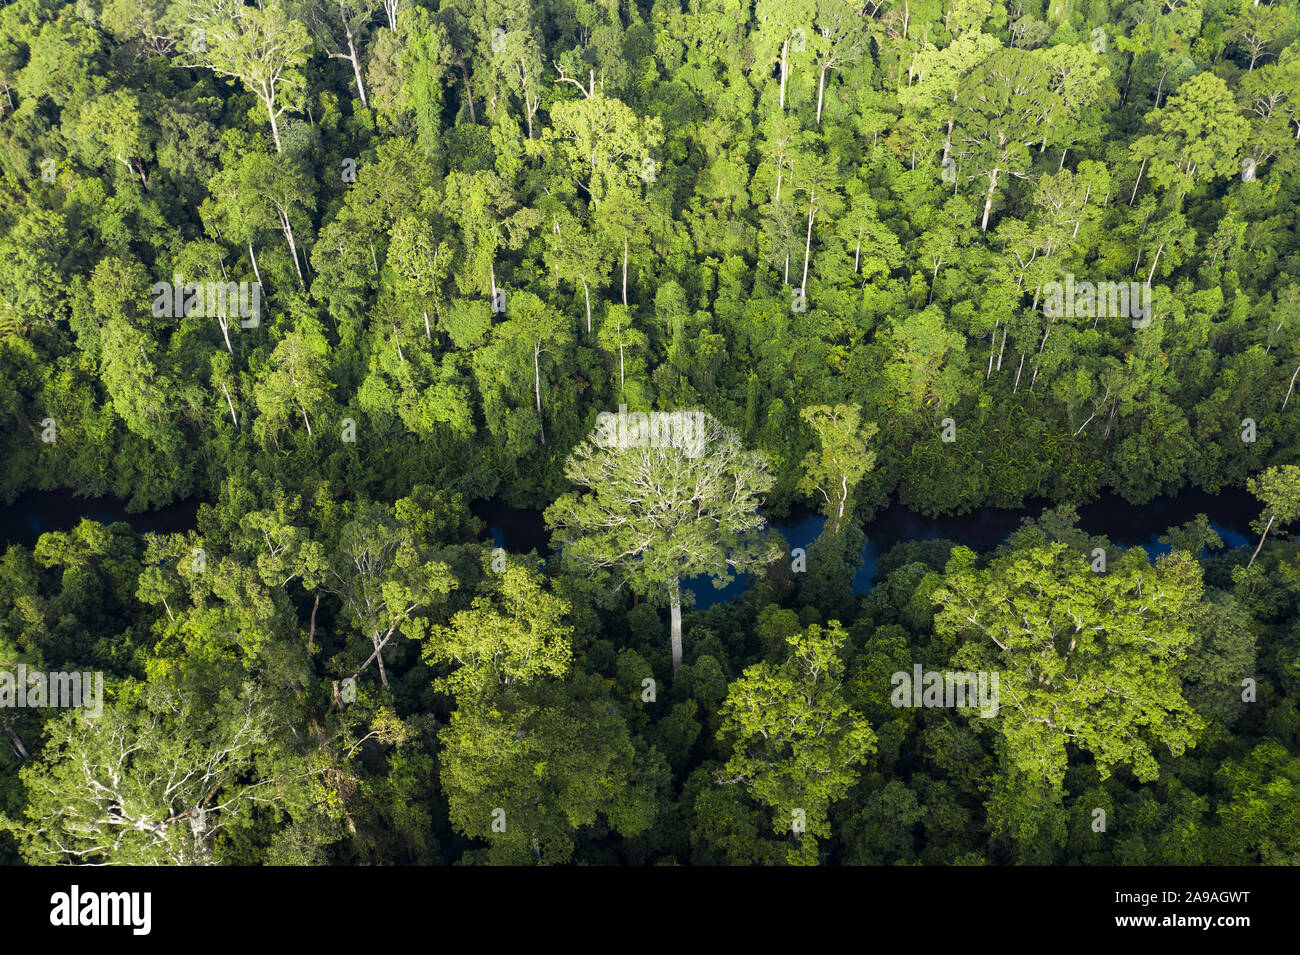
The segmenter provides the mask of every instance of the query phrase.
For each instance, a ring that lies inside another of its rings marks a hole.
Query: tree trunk
[[[305,282],[296,251],[296,244],[289,220],[285,212],[277,207],[282,226],[291,254],[297,275],[300,281],[300,285],[305,289]]]
[[[1140,167],[1139,174],[1135,183],[1131,196],[1130,201],[1128,205],[1131,207],[1135,199],[1137,190],[1141,180],[1144,171],[1146,159],[1144,158]]]
[[[625,236],[624,243],[624,248],[622,274],[622,299],[624,307],[627,308],[627,277],[628,255],[628,243]]]
[[[536,404],[536,408],[539,418],[539,426],[542,444],[545,444],[544,426],[542,416],[542,408],[540,398],[540,367],[539,358],[541,351],[540,342],[536,342],[534,348],[535,384]]]
[[[1050,333],[1051,327],[1049,326],[1045,331],[1044,337],[1040,345],[1040,350],[1037,357],[1034,373],[1031,379],[1029,390],[1032,394],[1038,373],[1041,368],[1041,357],[1047,340]]]
[[[820,121],[822,113],[823,103],[824,81],[826,73],[829,67],[824,66],[821,71],[819,78],[818,96],[816,118],[817,125],[820,126]]]
[[[521,88],[527,127],[527,138],[532,141],[533,135],[532,115],[536,111],[528,94],[527,77],[527,69],[526,64],[522,58],[519,63],[519,70],[521,78]]]
[[[274,142],[278,153],[283,151],[278,131],[278,125],[275,113],[272,105],[269,100],[263,100],[268,112]]]
[[[460,64],[464,85],[466,90],[468,106],[471,116],[471,122],[477,124],[476,115],[470,82],[467,67],[462,58]]]
[[[1163,249],[1163,243],[1161,243],[1158,249],[1149,272],[1148,278],[1145,284],[1149,287],[1161,253]]]
[[[1293,390],[1297,375],[1300,375],[1300,366],[1298,366],[1292,376],[1288,390],[1282,409],[1284,411],[1289,401],[1289,397]]]
[[[368,102],[359,65],[359,57],[350,30],[347,34],[349,53],[349,58],[354,70],[354,74],[358,89],[360,98],[364,106],[368,107]]]
[[[584,277],[580,276],[584,289],[584,295],[586,307],[586,324],[589,335],[592,331],[591,312],[588,285]]]
[[[232,400],[224,383],[219,387],[221,387],[228,404],[233,423],[238,428],[239,426]]]
[[[801,295],[806,295],[806,284],[810,252],[811,234],[813,223],[814,209],[813,200],[810,198],[810,208],[807,232],[805,252],[805,256],[801,286]]]
[[[319,592],[315,597],[310,619],[309,632],[309,640],[307,648],[308,656],[312,653],[314,641],[314,635],[316,623],[316,615],[320,600]]]
[[[261,285],[262,281],[260,277],[260,271],[255,256],[254,249],[250,241],[248,246],[250,255],[250,260],[259,285]]]
[[[381,677],[381,681],[384,686],[388,685],[385,666],[382,655],[382,644],[378,643],[377,635],[372,637],[372,642],[375,647],[375,655]]]
[[[673,672],[677,673],[681,665],[683,657],[682,642],[681,606],[680,585],[679,581],[675,580],[670,584],[670,631]]]
[[[1251,567],[1259,552],[1275,519],[1275,515],[1269,517],[1271,518],[1265,528],[1260,540],[1248,564],[1247,570]]]
[[[994,194],[996,187],[999,170],[996,167],[992,172],[990,178],[990,185],[986,197],[981,225],[981,231],[986,233]]]
[[[996,350],[996,332],[1000,324],[1000,318],[995,321],[995,326],[991,333],[990,343],[991,341],[990,354],[988,360],[986,374],[986,381],[990,379],[993,368],[994,353]]]
[[[838,504],[836,516],[831,529],[833,534],[838,534],[842,525],[849,493],[846,476],[841,475],[841,488],[838,497]]]
[[[4,730],[9,737],[17,755],[22,759],[29,759],[30,755],[25,746],[22,740],[17,733],[7,721],[3,725]]]

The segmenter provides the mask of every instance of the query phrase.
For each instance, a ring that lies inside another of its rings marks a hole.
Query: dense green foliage
[[[1291,0],[342,0],[14,0],[0,19],[0,498],[38,487],[121,496],[138,509],[205,499],[192,533],[146,537],[88,522],[0,557],[0,666],[105,672],[109,696],[103,715],[0,709],[0,862],[895,864],[1300,862],[1300,547],[1289,538],[1300,518],[1300,16]],[[1189,486],[1211,491],[1246,485],[1260,498],[1259,545],[1227,551],[1205,520],[1172,529],[1159,561],[1079,531],[1072,508],[1110,490],[1139,505]],[[863,521],[892,500],[933,515],[1046,499],[1057,505],[988,555],[945,541],[901,544],[886,556],[865,599],[851,592]],[[917,666],[1002,674],[1000,712],[892,705],[891,675]],[[702,447],[597,447],[598,415],[700,408],[710,434]],[[562,556],[496,553],[468,504],[491,496],[545,512]],[[757,531],[765,514],[806,503],[828,519],[804,566]],[[259,311],[158,305],[172,283],[258,283]],[[1054,307],[1049,283],[1122,282],[1150,311]],[[701,612],[682,605],[681,579],[701,573],[720,580],[759,566],[746,596]]]

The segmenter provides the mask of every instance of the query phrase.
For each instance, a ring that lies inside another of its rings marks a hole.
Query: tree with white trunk
[[[1032,160],[1030,146],[1041,143],[1054,114],[1062,112],[1059,95],[1049,88],[1049,74],[1044,61],[1036,52],[1000,50],[983,62],[958,94],[957,124],[953,137],[959,179],[987,182],[980,228],[986,233],[997,189],[1013,178],[1026,179]]]
[[[1261,532],[1261,537],[1248,563],[1248,568],[1254,563],[1268,535],[1275,527],[1279,529],[1300,517],[1300,466],[1286,465],[1270,468],[1247,482],[1248,489],[1267,506],[1253,526]]]
[[[852,494],[862,479],[875,465],[875,452],[868,450],[867,444],[879,429],[875,423],[861,421],[861,406],[839,404],[832,406],[814,406],[803,409],[799,415],[816,435],[819,447],[808,452],[802,463],[804,474],[797,488],[803,493],[821,495],[828,522],[828,530],[833,534],[839,532],[846,521],[852,519]]]
[[[563,495],[546,511],[546,520],[566,563],[601,579],[617,578],[616,589],[626,584],[636,592],[666,601],[670,608],[672,666],[675,673],[683,661],[681,579],[708,574],[721,589],[739,573],[747,573],[779,557],[778,543],[762,538],[766,521],[758,512],[762,495],[775,483],[763,453],[744,449],[736,432],[703,411],[681,412],[677,422],[690,421],[692,426],[654,429],[634,413],[627,416],[624,427],[602,423],[588,438],[577,445],[566,462],[566,476],[582,490]]]
[[[253,773],[256,758],[273,747],[274,716],[263,693],[249,684],[216,702],[188,697],[165,685],[149,685],[136,703],[124,697],[95,718],[74,709],[50,724],[42,754],[22,770],[30,825],[12,825],[31,863],[90,865],[209,865],[219,862],[219,839],[227,830],[248,824],[257,804],[274,805],[281,780]]]
[[[364,107],[369,105],[363,80],[359,42],[382,6],[380,0],[308,0],[300,5],[301,17],[310,25],[313,36],[328,58],[346,60],[352,68],[359,98]]]
[[[266,110],[277,152],[282,151],[278,119],[287,111],[298,106],[304,97],[306,84],[302,69],[306,64],[311,40],[305,26],[290,16],[282,3],[271,2],[259,7],[250,7],[234,0],[207,0],[194,6],[189,14],[193,39],[185,48],[196,65],[212,70],[216,75],[238,79],[260,102]]]

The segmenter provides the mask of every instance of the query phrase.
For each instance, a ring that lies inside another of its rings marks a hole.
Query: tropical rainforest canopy
[[[21,705],[0,678],[0,863],[243,864],[1294,864],[1300,861],[1300,398],[1300,12],[1287,0],[12,0],[0,21],[0,497],[61,487],[147,509],[203,500],[193,531],[161,535],[87,521],[0,556],[0,670],[104,674],[102,711]],[[1258,540],[1229,550],[1206,518],[1169,528],[1159,557],[1080,530],[1075,508],[1109,492],[1140,506],[1181,490],[1247,487],[1259,498]],[[1049,507],[991,552],[947,540],[901,543],[882,558],[869,595],[853,593],[865,522],[893,501],[930,516],[1046,501]],[[498,549],[469,505],[492,498],[545,513],[553,554]],[[996,713],[898,684],[924,671],[996,677]],[[826,517],[816,544],[794,555],[764,522],[802,506]],[[745,596],[698,611],[682,581],[751,575]]]

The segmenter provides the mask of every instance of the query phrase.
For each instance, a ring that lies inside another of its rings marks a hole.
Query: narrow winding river
[[[1194,490],[1136,506],[1111,495],[1079,508],[1080,526],[1089,533],[1103,535],[1120,546],[1142,546],[1155,558],[1162,550],[1156,537],[1204,512],[1228,547],[1242,546],[1254,537],[1249,525],[1262,509],[1260,503],[1244,489],[1228,489],[1216,495]],[[123,520],[137,532],[180,532],[194,527],[199,501],[182,501],[148,513],[127,513],[123,502],[114,498],[77,498],[69,491],[31,491],[20,496],[12,505],[0,507],[0,548],[16,543],[32,547],[42,532],[72,529],[83,517],[105,524]],[[862,565],[853,582],[856,593],[869,591],[879,556],[901,541],[946,538],[983,552],[1004,541],[1026,517],[1038,517],[1046,503],[1015,510],[984,508],[961,516],[923,517],[895,504],[864,527],[868,539],[862,553]],[[488,524],[493,543],[512,552],[549,552],[549,537],[540,511],[511,508],[496,499],[476,502],[471,510]],[[821,531],[825,518],[803,510],[769,523],[785,537],[791,547],[808,547]],[[708,607],[743,593],[749,582],[742,577],[720,591],[705,577],[687,581],[687,587],[696,597],[696,607]]]

